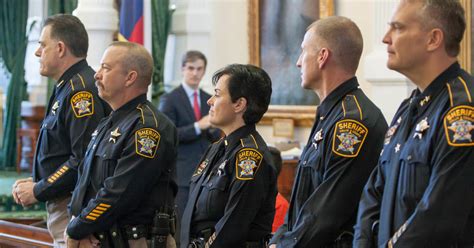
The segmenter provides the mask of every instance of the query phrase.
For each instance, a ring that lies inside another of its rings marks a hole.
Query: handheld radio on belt
[[[151,248],[166,248],[167,243],[167,239],[170,234],[174,236],[175,230],[175,221],[174,210],[167,207],[169,184],[171,176],[171,169],[168,170],[169,175],[165,192],[165,198],[166,196],[164,207],[162,207],[158,210],[156,210],[153,220],[153,225],[150,230],[151,238],[151,245],[150,243]]]

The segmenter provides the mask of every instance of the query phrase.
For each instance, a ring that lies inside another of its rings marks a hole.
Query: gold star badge
[[[111,137],[109,138],[109,142],[111,142],[116,143],[116,139],[122,134],[120,133],[119,132],[118,126],[117,128],[110,133]]]

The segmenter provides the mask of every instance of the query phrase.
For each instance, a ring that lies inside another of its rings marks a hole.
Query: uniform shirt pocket
[[[305,160],[300,161],[300,163],[302,167],[305,180],[311,178],[311,188],[317,187],[323,180],[324,172],[324,166],[322,157],[323,151],[322,147],[319,147],[319,149],[315,150],[313,148],[309,149],[308,150],[309,155],[305,156]]]
[[[56,151],[61,150],[61,146],[54,138],[55,134],[56,136],[58,135],[57,130],[58,121],[56,116],[52,116],[50,115],[45,118],[42,125],[42,132],[43,132],[40,149],[42,149],[45,153],[49,153],[51,151]]]
[[[101,168],[97,168],[99,173],[102,175],[100,177],[102,182],[103,181],[108,177],[110,177],[114,175],[115,169],[119,158],[119,154],[116,152],[121,150],[107,143],[104,145],[102,145],[97,148],[96,153],[95,152],[96,161],[99,161],[98,166]]]
[[[215,175],[206,183],[205,189],[208,193],[206,203],[206,209],[211,219],[220,218],[224,214],[224,210],[228,200],[229,192],[227,191],[228,185],[228,177],[224,175],[218,176],[220,175]]]
[[[406,188],[408,196],[413,199],[417,203],[420,201],[428,185],[430,176],[430,169],[427,162],[427,157],[426,153],[422,153],[416,151],[408,152],[401,157],[405,168],[403,175]]]

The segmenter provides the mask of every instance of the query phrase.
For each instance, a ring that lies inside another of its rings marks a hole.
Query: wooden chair
[[[34,106],[22,104],[21,111],[21,127],[17,131],[17,172],[20,173],[21,169],[22,161],[28,164],[30,171],[32,170],[34,154],[35,154],[36,144],[38,137],[40,128],[40,124],[43,119],[45,112],[45,106]],[[28,143],[23,141],[29,141]]]

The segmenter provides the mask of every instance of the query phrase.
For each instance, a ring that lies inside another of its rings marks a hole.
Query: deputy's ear
[[[131,70],[133,71],[128,72],[126,79],[125,86],[128,87],[129,87],[136,83],[136,82],[138,75],[137,71]]]
[[[330,56],[330,50],[327,48],[321,48],[318,55],[318,59],[319,69],[322,69],[328,61]]]
[[[444,41],[444,34],[442,30],[438,28],[436,28],[432,30],[428,33],[427,47],[427,51],[429,51],[430,52],[435,50],[442,46]]]
[[[62,41],[58,41],[57,46],[59,57],[62,58],[66,55],[66,52],[67,48],[64,42]]]
[[[234,111],[237,113],[243,112],[245,111],[247,106],[247,102],[246,98],[242,97],[240,97],[234,104],[233,102],[234,107]]]

